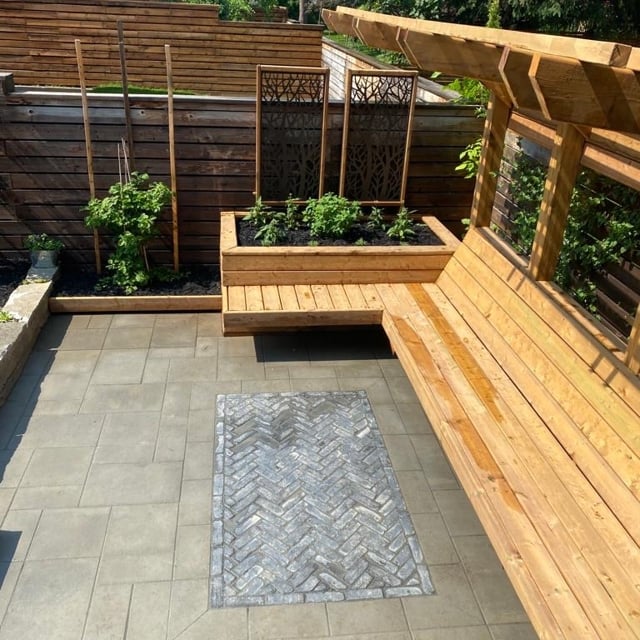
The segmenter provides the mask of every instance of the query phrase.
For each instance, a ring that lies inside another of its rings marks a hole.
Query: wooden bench
[[[637,377],[624,365],[620,347],[552,284],[534,282],[526,272],[525,263],[488,229],[474,228],[468,234],[435,283],[352,285],[330,294],[331,285],[274,287],[265,298],[263,288],[227,288],[227,296],[236,296],[238,325],[243,331],[285,328],[331,323],[381,322],[463,487],[470,498],[538,634],[543,638],[612,639],[640,638],[640,385]]]
[[[383,325],[439,438],[540,637],[545,638],[640,638],[640,397],[638,379],[623,365],[616,348],[579,309],[548,283],[536,283],[525,274],[524,263],[487,229],[472,229],[435,284],[377,285],[384,308]]]

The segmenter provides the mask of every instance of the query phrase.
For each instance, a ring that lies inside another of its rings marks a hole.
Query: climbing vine
[[[593,314],[597,312],[597,282],[606,272],[610,265],[620,263],[624,260],[637,260],[640,249],[640,193],[589,169],[583,169],[579,175],[572,195],[567,226],[555,278],[556,283],[569,293]],[[547,168],[520,151],[517,155],[511,175],[510,193],[514,207],[508,225],[508,234],[513,243],[525,254],[530,254],[532,247],[543,193]]]

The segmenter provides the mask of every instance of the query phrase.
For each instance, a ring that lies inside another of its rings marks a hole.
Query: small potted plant
[[[59,252],[64,246],[60,240],[52,237],[45,233],[39,234],[32,234],[27,237],[24,242],[24,247],[30,251],[32,266],[36,268],[51,269],[55,268],[58,262]]]

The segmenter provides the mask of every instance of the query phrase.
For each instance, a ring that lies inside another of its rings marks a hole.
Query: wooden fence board
[[[73,41],[78,37],[85,45],[85,66],[88,85],[120,81],[118,42],[116,28],[118,19],[123,23],[127,53],[129,82],[149,86],[165,86],[164,45],[170,43],[174,60],[174,83],[177,88],[207,93],[255,96],[255,65],[266,64],[319,66],[321,62],[322,28],[316,25],[297,25],[258,21],[248,22],[230,22],[218,20],[218,6],[168,2],[147,3],[128,0],[106,0],[88,10],[86,2],[79,0],[60,4],[52,2],[3,1],[0,5],[0,56],[4,66],[14,72],[16,83],[75,87],[78,83]],[[274,18],[282,22],[287,14],[276,8]]]

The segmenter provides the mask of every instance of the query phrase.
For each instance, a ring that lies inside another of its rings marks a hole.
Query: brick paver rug
[[[218,396],[217,409],[212,541],[211,606],[216,607],[331,601],[427,594],[434,592],[412,523],[404,504],[394,472],[365,392],[352,392],[231,394]]]

